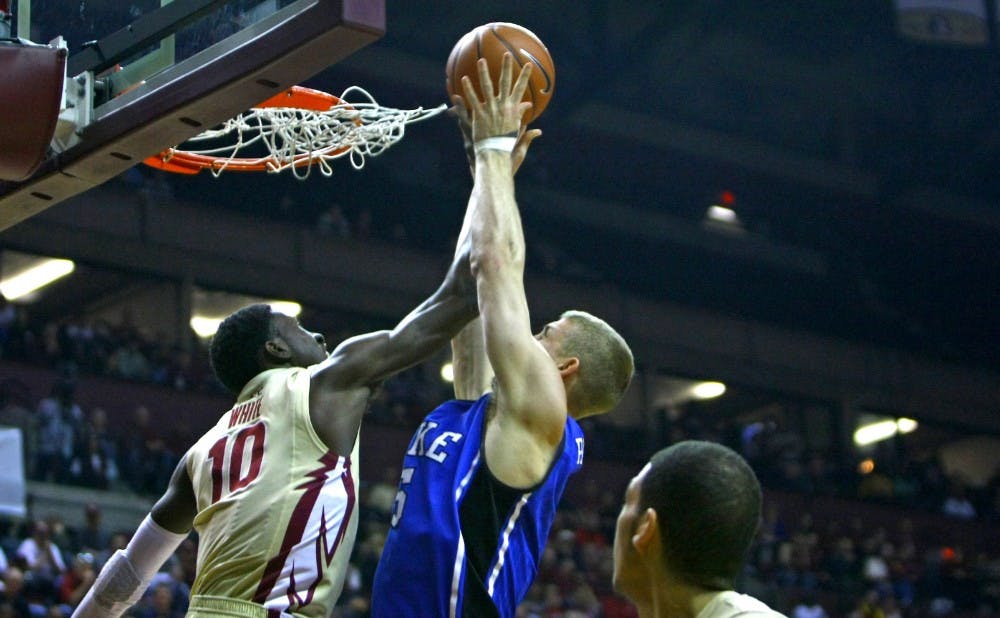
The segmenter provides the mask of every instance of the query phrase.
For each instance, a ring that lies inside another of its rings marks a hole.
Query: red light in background
[[[732,191],[728,190],[723,190],[719,195],[719,200],[722,205],[731,208],[733,207],[736,201],[736,196]]]

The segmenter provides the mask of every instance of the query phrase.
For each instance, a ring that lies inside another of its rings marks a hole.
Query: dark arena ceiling
[[[353,84],[365,86],[382,104],[404,108],[444,103],[444,64],[453,43],[466,31],[488,21],[511,21],[530,28],[548,44],[557,68],[555,97],[537,124],[543,131],[517,181],[533,264],[582,280],[610,284],[642,296],[860,342],[890,347],[964,365],[1000,370],[997,266],[1000,262],[1000,55],[994,2],[989,2],[989,42],[979,45],[932,43],[901,36],[893,2],[868,0],[825,2],[639,2],[388,2],[386,37],[305,83],[336,93]],[[410,241],[425,250],[446,251],[457,230],[470,183],[458,133],[452,121],[440,117],[409,128],[404,141],[357,172],[344,163],[333,178],[208,177],[157,179],[158,172],[140,168],[134,174],[151,182],[168,182],[174,196],[217,210],[235,209],[261,217],[311,223],[333,202],[354,218],[363,204],[372,211],[375,227],[404,221]],[[725,190],[730,192],[739,224],[712,223],[705,214]],[[54,297],[73,305],[72,294]]]

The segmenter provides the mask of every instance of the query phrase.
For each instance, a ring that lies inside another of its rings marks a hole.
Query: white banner
[[[22,517],[27,515],[26,502],[26,487],[22,448],[22,438],[20,430],[16,428],[0,427],[0,514]]]
[[[921,41],[976,46],[986,45],[989,41],[988,15],[985,0],[895,0],[897,15],[897,28],[902,35]]]

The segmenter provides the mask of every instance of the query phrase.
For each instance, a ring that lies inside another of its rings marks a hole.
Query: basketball
[[[553,93],[555,80],[555,67],[548,50],[536,35],[524,27],[511,23],[496,22],[480,26],[464,35],[451,50],[446,67],[446,86],[450,95],[462,95],[461,77],[468,74],[477,95],[482,98],[476,63],[480,57],[487,59],[494,88],[498,83],[503,55],[511,52],[519,68],[530,62],[535,65],[523,100],[532,103],[532,108],[525,113],[524,122],[529,123],[536,119],[546,107]],[[519,69],[515,68],[515,79]]]

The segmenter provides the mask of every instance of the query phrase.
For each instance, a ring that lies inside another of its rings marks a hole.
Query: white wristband
[[[474,146],[475,152],[478,153],[484,150],[495,150],[510,153],[514,150],[517,141],[516,137],[503,136],[486,138],[476,142]]]

